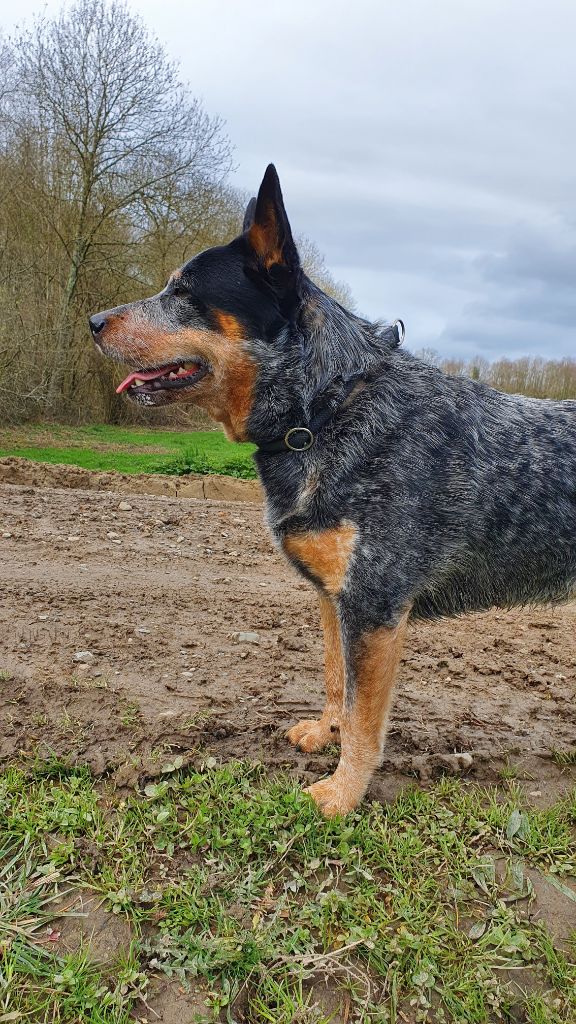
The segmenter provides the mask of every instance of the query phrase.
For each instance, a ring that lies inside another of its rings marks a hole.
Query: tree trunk
[[[60,398],[66,401],[70,396],[66,394],[66,368],[72,341],[72,326],[70,312],[77,286],[79,274],[85,255],[85,242],[81,239],[77,239],[75,243],[68,275],[57,322],[55,328],[55,342],[53,366],[47,396],[47,406],[50,411],[54,412]]]
[[[66,405],[71,397],[66,386],[68,356],[73,342],[73,325],[71,321],[70,312],[77,288],[80,273],[90,247],[90,242],[86,236],[87,232],[86,216],[93,183],[92,174],[94,163],[94,156],[92,153],[85,171],[80,208],[68,275],[55,328],[55,340],[54,361],[47,394],[47,406],[50,412],[54,413],[59,399]]]

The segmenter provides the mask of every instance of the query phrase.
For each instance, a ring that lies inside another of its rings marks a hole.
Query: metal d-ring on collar
[[[287,447],[288,448],[293,451],[306,451],[313,445],[315,438],[311,430],[307,427],[294,427],[289,429],[284,437],[284,441]],[[293,444],[290,439],[291,435],[302,433],[308,435],[306,443],[300,447]]]
[[[340,404],[335,408],[331,402],[326,401],[321,403],[316,413],[307,426],[300,425],[291,428],[282,436],[271,441],[258,443],[258,454],[270,455],[288,451],[302,453],[309,450],[314,443],[318,433],[337,413],[363,375],[357,374],[345,381],[344,391],[340,399]],[[302,441],[301,445],[297,443],[297,439]]]
[[[398,337],[398,344],[400,345],[404,342],[406,334],[405,324],[402,319],[398,318],[391,325],[392,329],[396,328]]]
[[[280,453],[288,451],[299,452],[305,452],[313,446],[317,434],[338,412],[358,382],[363,379],[363,373],[357,373],[344,382],[344,390],[340,399],[340,403],[335,409],[331,402],[320,403],[318,410],[308,426],[298,426],[290,428],[284,435],[271,441],[258,443],[258,453],[263,455]],[[398,345],[402,344],[405,338],[405,325],[401,319],[396,319],[388,330],[395,330],[398,338]],[[304,435],[304,443],[299,446],[294,443],[295,435]]]

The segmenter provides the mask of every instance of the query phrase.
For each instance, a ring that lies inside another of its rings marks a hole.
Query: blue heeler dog
[[[247,210],[242,233],[228,245],[205,250],[172,275],[159,295],[93,315],[89,325],[100,351],[133,368],[118,390],[140,405],[154,407],[177,401],[194,402],[222,424],[229,438],[257,444],[255,459],[266,496],[268,524],[277,545],[318,591],[326,648],[326,707],[319,721],[301,721],[287,732],[289,741],[310,752],[340,737],[341,757],[334,775],[311,786],[308,791],[327,816],[347,813],[359,803],[381,758],[394,681],[408,621],[533,602],[562,601],[576,592],[576,401],[554,402],[501,394],[474,380],[449,376],[399,348],[400,328],[370,324],[349,312],[317,288],[303,272],[288,221],[275,168],[271,165]]]

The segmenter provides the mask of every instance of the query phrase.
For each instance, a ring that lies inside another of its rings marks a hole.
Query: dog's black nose
[[[104,327],[106,323],[106,318],[100,314],[97,314],[89,318],[89,325],[93,336],[97,336],[101,332]]]

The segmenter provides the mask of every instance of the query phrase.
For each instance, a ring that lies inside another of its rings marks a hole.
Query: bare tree
[[[470,360],[443,357],[437,350],[424,348],[417,353],[424,360],[451,374],[470,377],[484,382],[498,390],[509,393],[516,393],[538,398],[567,399],[576,399],[576,360],[566,357],[559,360],[546,360],[541,357],[521,357],[513,360],[505,358],[492,362],[480,355]]]
[[[144,193],[141,199],[141,240],[144,244],[141,260],[141,266],[144,278],[151,288],[159,288],[165,283],[171,271],[180,266],[201,250],[215,244],[223,244],[238,234],[242,222],[245,204],[237,191],[206,179],[197,179],[186,190],[172,181],[165,182],[161,188],[156,187],[151,194]]]
[[[167,188],[184,194],[200,183],[224,177],[230,166],[230,149],[219,117],[210,117],[180,82],[177,69],[156,40],[151,38],[142,22],[117,0],[79,0],[54,20],[38,20],[32,30],[21,34],[14,43],[19,89],[11,104],[12,121],[19,138],[36,139],[36,160],[42,171],[38,212],[47,218],[65,253],[59,308],[54,326],[54,362],[48,388],[48,405],[53,405],[66,384],[68,363],[74,360],[74,304],[82,274],[108,260],[111,245],[132,245],[138,234],[141,205]],[[124,239],[118,237],[117,224],[124,218]],[[115,230],[107,232],[113,221]]]
[[[170,272],[200,250],[235,237],[240,227],[245,199],[225,182],[231,165],[230,147],[219,118],[210,116],[180,81],[178,70],[141,22],[118,0],[75,0],[59,16],[37,20],[32,29],[0,43],[0,418],[15,421],[49,416],[69,421],[136,419],[139,413],[117,399],[112,386],[116,370],[95,355],[87,335],[86,318],[90,311],[141,297],[162,286]],[[304,263],[315,280],[345,304],[350,304],[350,294],[329,273],[317,248],[303,239]]]
[[[13,49],[7,41],[0,34],[0,108],[4,106],[8,96],[14,92],[16,85],[14,75],[14,56]]]

